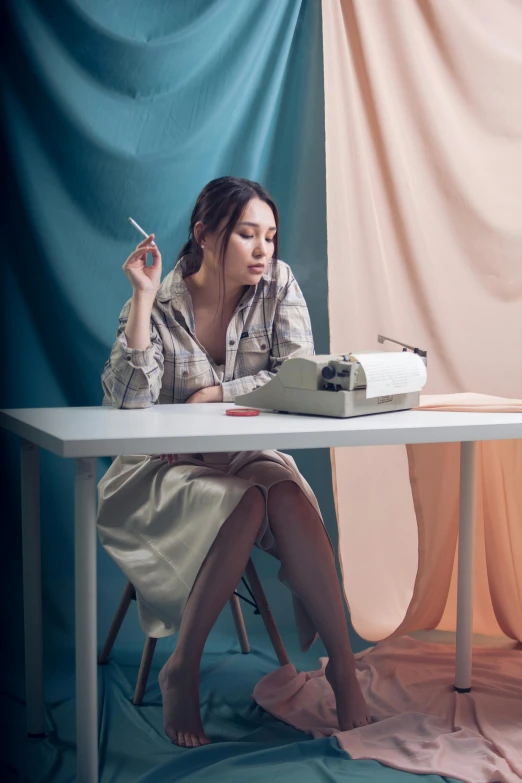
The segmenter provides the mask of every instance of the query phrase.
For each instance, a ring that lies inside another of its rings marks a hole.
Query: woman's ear
[[[206,236],[204,223],[202,221],[198,221],[194,226],[193,233],[196,243],[200,246],[205,243]]]

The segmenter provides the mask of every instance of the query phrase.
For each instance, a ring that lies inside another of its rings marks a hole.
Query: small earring
[[[204,244],[203,245],[202,243],[201,248],[204,248]]]

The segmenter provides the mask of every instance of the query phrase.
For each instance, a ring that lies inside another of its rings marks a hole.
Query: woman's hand
[[[215,386],[203,388],[193,394],[186,400],[186,404],[191,403],[206,403],[223,402],[223,390],[221,385],[215,385]]]
[[[162,262],[161,255],[156,245],[150,243],[155,235],[151,234],[137,246],[136,250],[132,252],[123,265],[123,270],[130,281],[134,291],[148,295],[155,296],[160,286],[162,269]],[[150,251],[153,262],[151,266],[147,266],[147,255]]]
[[[179,455],[177,454],[161,454],[159,455],[155,455],[151,457],[152,460],[161,459],[167,458],[170,465],[171,463],[179,460]]]

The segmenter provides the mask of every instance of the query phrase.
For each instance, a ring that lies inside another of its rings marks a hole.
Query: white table
[[[455,688],[460,692],[469,692],[471,685],[473,586],[475,441],[522,438],[522,414],[502,414],[411,411],[384,414],[345,420],[264,412],[258,417],[234,418],[224,415],[228,404],[201,404],[197,405],[161,405],[139,410],[119,410],[108,407],[13,409],[0,411],[0,425],[21,437],[21,475],[27,727],[29,736],[45,736],[43,677],[39,491],[39,447],[63,457],[76,459],[75,488],[75,589],[77,724],[77,783],[95,783],[98,779],[96,577],[96,457],[128,454],[190,453],[256,450],[265,448],[290,449],[448,442],[461,442],[461,481],[458,569],[458,591]]]

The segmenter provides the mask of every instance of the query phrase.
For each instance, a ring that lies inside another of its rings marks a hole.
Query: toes
[[[177,745],[180,747],[193,748],[212,743],[204,734],[199,735],[170,730],[165,732],[165,733],[172,743]]]
[[[210,743],[210,741],[204,734],[198,735],[192,734],[187,742],[187,747],[199,747]]]
[[[166,735],[172,743],[177,744],[178,744],[178,736],[176,731],[175,731],[164,729]]]

